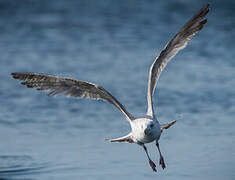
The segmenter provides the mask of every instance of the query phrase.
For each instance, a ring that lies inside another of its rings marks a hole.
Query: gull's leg
[[[164,164],[164,159],[161,153],[158,141],[156,141],[156,145],[158,149],[160,156],[159,164],[161,165],[163,169],[166,167],[165,162]]]
[[[150,159],[146,146],[144,144],[142,145],[147,155],[149,161],[150,167],[151,165],[152,170],[156,172],[157,170],[156,171],[156,166],[154,162]]]

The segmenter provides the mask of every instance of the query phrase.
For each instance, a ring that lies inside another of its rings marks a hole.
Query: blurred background
[[[146,112],[147,106],[146,100],[147,82],[149,68],[155,57],[180,28],[203,6],[208,2],[204,0],[148,0],[144,1],[128,0],[111,1],[107,0],[94,1],[90,0],[0,0],[0,149],[0,180],[55,180],[95,179],[99,180],[132,179],[169,179],[190,180],[199,179],[216,180],[220,179],[229,180],[235,178],[235,134],[234,130],[235,102],[235,53],[234,48],[235,30],[235,0],[211,0],[211,10],[208,15],[208,24],[192,40],[188,47],[179,53],[168,65],[160,77],[154,98],[155,109],[159,122],[165,123],[182,116],[177,124],[162,134],[160,142],[162,152],[166,162],[167,167],[164,171],[158,165],[158,173],[153,173],[148,164],[146,156],[142,148],[132,144],[116,144],[104,142],[104,138],[118,137],[127,134],[130,129],[128,123],[119,111],[112,106],[104,102],[80,99],[71,99],[63,97],[51,98],[47,97],[45,92],[37,92],[22,86],[10,76],[10,72],[36,72],[66,76],[99,84],[109,91],[123,103],[129,112],[136,116],[142,116]],[[159,156],[154,144],[148,144],[150,155],[154,161],[158,163]]]

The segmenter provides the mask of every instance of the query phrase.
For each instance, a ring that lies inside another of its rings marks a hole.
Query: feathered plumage
[[[208,20],[204,19],[205,15],[209,12],[209,4],[208,4],[200,10],[190,21],[188,21],[166,46],[161,52],[159,56],[157,56],[150,68],[149,74],[148,87],[148,96],[147,94],[148,106],[147,115],[152,116],[153,116],[153,112],[152,97],[153,96],[156,85],[159,78],[160,74],[170,60],[182,49],[189,43],[191,37],[195,35],[198,31],[200,31],[207,22],[207,21]]]
[[[132,116],[119,101],[103,88],[95,84],[90,83],[88,82],[76,80],[75,79],[56,76],[42,74],[30,73],[17,72],[10,74],[16,79],[23,80],[22,85],[26,85],[29,88],[35,88],[38,90],[48,90],[50,91],[48,95],[53,96],[59,94],[73,97],[84,98],[88,98],[98,100],[100,99],[108,102],[112,104],[120,110],[125,116],[128,120],[132,120],[133,118]]]

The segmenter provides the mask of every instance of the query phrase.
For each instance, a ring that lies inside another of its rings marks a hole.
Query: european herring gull
[[[146,115],[142,117],[135,117],[129,113],[123,105],[110,93],[102,87],[92,83],[73,79],[71,78],[62,77],[50,75],[33,73],[25,72],[17,72],[10,74],[16,79],[22,80],[21,84],[26,86],[29,88],[35,88],[38,90],[46,90],[50,91],[48,95],[52,96],[60,94],[72,97],[85,98],[89,98],[97,100],[100,99],[108,102],[113,105],[121,111],[125,117],[129,121],[131,128],[131,132],[127,135],[119,138],[113,139],[107,139],[108,141],[113,142],[122,142],[135,143],[143,147],[148,159],[150,165],[153,171],[156,171],[156,167],[155,163],[151,160],[146,147],[145,144],[155,141],[158,150],[160,155],[159,163],[163,169],[166,167],[163,157],[161,153],[158,140],[159,141],[161,134],[163,130],[168,128],[174,124],[176,120],[166,124],[160,124],[154,114],[152,99],[157,82],[159,78],[160,74],[167,64],[180,50],[186,47],[192,37],[199,31],[200,31],[207,22],[207,19],[204,18],[209,11],[209,4],[205,5],[192,19],[188,21],[165,47],[161,52],[155,59],[153,63],[150,68],[149,75],[148,84],[147,99],[148,107]]]

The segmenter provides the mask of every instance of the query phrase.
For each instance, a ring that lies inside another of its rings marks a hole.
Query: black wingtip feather
[[[209,6],[210,5],[208,2],[208,4],[204,6],[204,7],[199,10],[199,12],[191,19],[195,19],[199,17],[203,17],[206,16],[207,13],[208,15],[209,9],[210,11]]]
[[[203,7],[199,12],[199,13],[195,15],[193,19],[197,19],[198,17],[202,17],[202,18],[206,16],[208,13],[210,9],[209,8],[210,3],[209,5],[209,3]]]
[[[201,21],[199,26],[198,27],[198,31],[202,29],[205,24],[207,23],[207,19],[205,19]]]
[[[11,76],[16,79],[18,79],[18,77],[17,73],[11,73]]]
[[[21,85],[27,86],[27,88],[32,88],[34,87],[26,82],[21,82]]]

